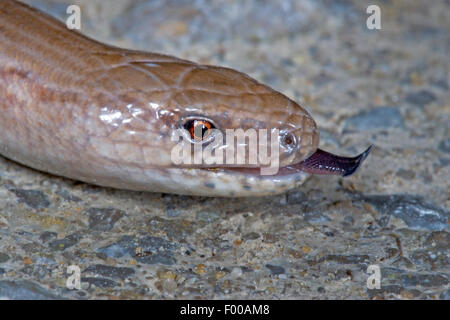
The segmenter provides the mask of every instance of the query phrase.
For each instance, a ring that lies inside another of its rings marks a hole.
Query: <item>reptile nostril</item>
[[[292,145],[294,142],[294,137],[293,139],[292,135],[288,135],[284,137],[283,140],[284,144],[288,145]]]
[[[287,149],[292,150],[295,148],[297,141],[296,136],[291,133],[283,133],[280,140],[282,145],[287,148]]]

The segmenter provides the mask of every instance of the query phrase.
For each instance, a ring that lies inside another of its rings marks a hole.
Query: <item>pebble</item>
[[[275,265],[267,264],[264,266],[269,269],[272,275],[278,275],[283,274],[285,273],[285,269],[283,267]]]
[[[23,273],[34,278],[35,279],[42,279],[49,275],[51,273],[51,269],[50,267],[46,265],[35,264],[31,265],[27,265],[23,268],[21,270]]]
[[[88,215],[88,221],[89,229],[97,231],[107,231],[111,230],[114,226],[114,224],[126,214],[123,210],[119,210],[114,208],[89,208],[86,212]]]
[[[133,268],[125,267],[118,267],[106,265],[97,264],[97,265],[90,266],[87,268],[82,272],[83,274],[88,273],[99,275],[103,277],[112,278],[116,278],[124,280],[124,279],[132,277],[135,273],[135,271]]]
[[[370,130],[376,130],[394,128],[398,128],[400,129],[404,127],[404,121],[401,113],[399,109],[395,107],[385,106],[387,107],[380,107],[367,111],[362,112],[356,115],[349,118],[345,121],[344,128],[344,132],[352,130],[357,130],[361,131]]]
[[[90,289],[91,285],[93,285],[99,288],[111,288],[117,286],[117,282],[110,279],[98,277],[82,277],[81,280],[82,283],[88,283]]]
[[[450,245],[450,233],[445,231],[435,231],[430,233],[430,234],[427,238],[424,244],[431,247],[438,249],[448,249]]]
[[[429,287],[446,286],[448,283],[448,279],[446,276],[439,274],[429,274],[415,273],[410,274],[406,274],[402,275],[402,285],[408,287],[422,286],[423,287]]]
[[[260,238],[260,234],[259,234],[255,232],[250,232],[252,233],[248,233],[243,236],[243,241],[251,240],[255,240],[259,238]]]
[[[0,299],[28,300],[44,300],[63,299],[63,297],[53,293],[34,282],[27,280],[0,280]]]
[[[200,221],[202,221],[206,223],[210,223],[218,220],[219,218],[220,220],[220,213],[211,211],[201,211],[196,214],[196,219]]]
[[[404,194],[400,194],[396,195],[378,195],[364,196],[364,201],[371,204],[383,215],[393,216],[402,220],[407,224],[409,228],[416,230],[426,229],[427,230],[448,230],[450,227],[448,223],[450,216],[450,212],[442,208],[430,203],[420,196]]]
[[[313,210],[309,210],[302,212],[302,216],[303,216],[305,221],[311,223],[315,223],[319,224],[331,221],[331,219],[327,216],[322,213],[322,212],[323,211],[311,209]]]
[[[15,188],[9,188],[9,191],[13,192],[17,197],[19,203],[24,203],[30,207],[34,209],[48,208],[49,207],[51,203],[47,195],[41,191],[39,190],[27,190]]]
[[[436,100],[436,95],[433,93],[427,90],[421,90],[416,92],[410,93],[405,97],[405,101],[416,106],[422,107]]]
[[[450,289],[449,289],[445,291],[440,295],[440,299],[445,300],[450,300]]]
[[[0,252],[0,263],[3,263],[9,260],[10,259],[9,255],[8,255],[5,253]]]
[[[77,244],[80,238],[80,235],[75,233],[67,236],[65,238],[52,241],[48,245],[52,250],[56,250],[56,251],[60,250],[62,251]]]
[[[450,138],[448,139],[442,140],[439,145],[439,149],[444,152],[446,153],[450,153]]]
[[[168,206],[166,210],[167,212],[167,216],[172,218],[177,217],[181,214],[181,211],[175,208],[175,206],[171,205],[169,206]]]
[[[46,231],[45,231],[40,235],[39,239],[44,243],[57,237],[57,233],[56,232]]]
[[[300,204],[305,203],[303,202],[307,201],[307,197],[305,193],[304,192],[295,190],[296,191],[291,191],[286,194],[287,199],[287,203],[291,205]]]
[[[82,199],[78,197],[73,195],[68,191],[64,189],[56,192],[56,193],[64,199],[71,202],[81,202],[82,200]]]
[[[231,275],[236,278],[239,277],[241,277],[243,273],[242,268],[238,267],[236,267],[232,269]]]
[[[171,265],[177,262],[173,256],[176,245],[162,238],[158,237],[148,236],[140,238],[136,238],[129,236],[124,236],[118,241],[105,247],[99,249],[98,251],[105,254],[109,257],[116,258],[120,258],[126,256],[134,257],[138,262],[146,264],[158,264]],[[140,253],[136,254],[136,250],[137,248]]]
[[[149,218],[146,223],[147,228],[151,232],[157,232],[155,233],[163,232],[167,235],[168,239],[172,240],[173,239],[180,240],[184,239],[193,233],[197,229],[198,225],[189,220],[181,219],[165,219],[159,216],[155,216]]]
[[[417,266],[427,269],[437,269],[441,268],[446,269],[450,264],[450,258],[448,255],[448,244],[446,248],[431,248],[419,249],[412,251],[409,255],[412,262]]]

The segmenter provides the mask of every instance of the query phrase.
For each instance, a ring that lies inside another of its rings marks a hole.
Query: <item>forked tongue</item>
[[[335,155],[319,149],[315,153],[305,160],[294,166],[303,171],[314,174],[340,175],[344,177],[349,176],[356,172],[373,148],[372,144],[362,153],[355,157],[343,157]]]

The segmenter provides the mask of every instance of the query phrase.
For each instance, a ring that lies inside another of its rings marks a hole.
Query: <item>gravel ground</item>
[[[99,40],[120,46],[167,53],[204,63],[228,66],[244,72],[286,94],[308,108],[321,129],[321,148],[344,155],[356,154],[372,143],[376,146],[361,170],[350,178],[313,176],[302,187],[278,196],[242,199],[201,198],[106,189],[40,173],[0,157],[0,297],[28,299],[165,299],[169,298],[184,299],[450,299],[449,281],[450,135],[450,59],[450,1],[373,1],[327,0],[283,1],[230,0],[166,1],[90,0],[80,1],[28,1],[58,17],[64,17],[67,3],[80,3],[83,15],[82,32]],[[370,3],[381,6],[381,30],[367,30],[366,9]],[[66,289],[67,268],[71,264],[81,268],[81,290]],[[381,289],[367,289],[368,265],[378,265],[381,269]]]

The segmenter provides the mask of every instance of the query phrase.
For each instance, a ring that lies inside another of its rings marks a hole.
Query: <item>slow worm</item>
[[[235,70],[214,66],[207,66],[165,55],[123,49],[103,44],[68,29],[61,22],[29,6],[13,0],[0,0],[0,154],[26,166],[49,173],[102,186],[134,190],[208,196],[254,196],[280,193],[302,184],[310,174],[339,174],[344,176],[352,174],[367,156],[371,148],[353,158],[340,157],[318,149],[319,138],[315,122],[304,108],[280,93]],[[177,143],[170,138],[175,129],[199,125],[207,129],[211,126],[219,130],[239,128],[244,129],[277,129],[282,133],[279,152],[280,169],[276,175],[261,175],[256,167],[218,165],[214,167],[175,165],[171,158],[171,151]]]

